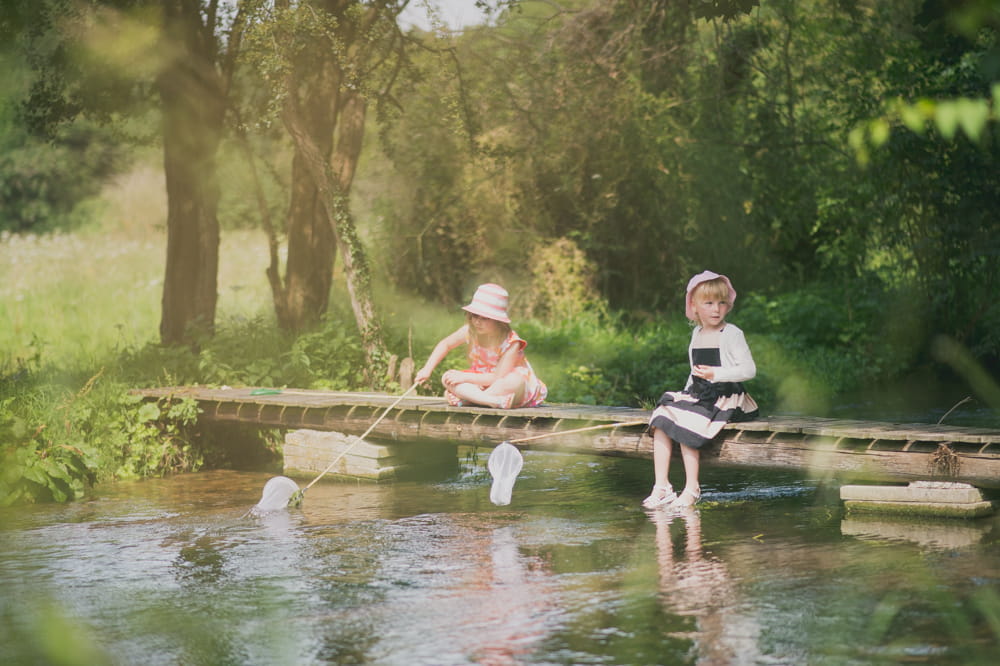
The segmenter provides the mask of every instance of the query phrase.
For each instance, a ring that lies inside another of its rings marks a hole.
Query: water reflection
[[[474,602],[475,613],[466,617],[463,622],[476,644],[468,653],[477,663],[495,665],[522,663],[522,659],[531,653],[546,635],[545,617],[555,606],[555,597],[552,583],[541,561],[520,555],[513,525],[494,529],[487,543],[488,552],[478,555],[468,578],[451,591],[457,596],[465,599],[470,592],[478,599]]]
[[[862,539],[911,542],[930,549],[948,550],[973,546],[982,542],[992,529],[992,522],[981,520],[936,519],[912,520],[879,516],[874,514],[856,516],[848,515],[841,522],[841,534]]]
[[[311,487],[300,509],[241,519],[258,498],[269,474],[212,472],[109,487],[92,500],[75,504],[0,508],[0,664],[53,663],[38,646],[41,639],[106,646],[110,658],[92,657],[87,663],[210,664],[676,664],[863,664],[907,659],[938,664],[993,663],[1000,640],[1000,551],[996,547],[1000,519],[909,524],[846,515],[791,477],[702,475],[711,502],[681,514],[638,511],[633,500],[646,484],[646,464],[531,453],[511,507],[498,508],[489,502],[489,476],[465,475],[435,482],[378,484],[322,483]]]
[[[689,507],[682,510],[656,510],[649,512],[655,528],[660,597],[666,612],[690,618],[694,626],[689,632],[675,633],[691,640],[696,648],[696,663],[707,665],[751,664],[757,662],[759,655],[757,648],[760,629],[753,615],[742,613],[738,591],[723,560],[705,551],[702,542],[702,525],[700,509]]]
[[[549,632],[558,615],[557,584],[541,559],[522,553],[517,536],[517,527],[501,519],[497,522],[474,515],[451,516],[425,515],[396,522],[398,543],[387,546],[379,563],[378,580],[393,581],[378,612],[387,620],[404,617],[404,623],[388,621],[380,625],[380,639],[369,655],[377,663],[441,663],[522,664]]]

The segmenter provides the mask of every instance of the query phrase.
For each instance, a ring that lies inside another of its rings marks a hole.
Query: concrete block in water
[[[841,487],[840,496],[849,512],[868,512],[901,515],[915,515],[972,518],[993,514],[994,508],[993,503],[985,499],[979,489],[968,484],[962,483],[918,481],[905,486],[847,485]]]
[[[409,443],[384,444],[361,440],[357,437],[337,432],[300,429],[286,433],[283,450],[285,475],[304,477],[321,473],[335,460],[334,466],[327,472],[327,476],[357,478],[379,481],[396,478],[407,473],[439,468],[445,469],[456,465],[456,446]]]

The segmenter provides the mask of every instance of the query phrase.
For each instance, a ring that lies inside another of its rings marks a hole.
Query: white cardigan
[[[737,382],[748,381],[756,376],[756,366],[742,330],[730,323],[726,323],[720,334],[720,357],[722,365],[714,370],[714,382]],[[692,333],[688,351],[689,355],[689,362],[693,367],[693,354],[694,342],[702,326],[696,326]],[[689,374],[685,389],[690,388],[694,376]]]

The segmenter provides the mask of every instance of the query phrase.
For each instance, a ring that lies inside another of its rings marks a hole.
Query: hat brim
[[[472,314],[504,323],[509,323],[511,322],[510,318],[505,315],[499,315],[495,312],[493,312],[477,307],[474,303],[466,306],[462,306],[463,310]]]

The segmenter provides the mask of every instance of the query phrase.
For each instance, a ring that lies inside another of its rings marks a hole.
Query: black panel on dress
[[[717,346],[713,348],[696,348],[692,349],[692,361],[693,365],[701,365],[717,367],[721,367],[721,359],[720,350]]]

